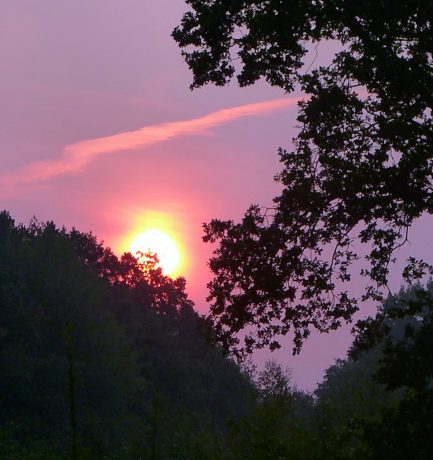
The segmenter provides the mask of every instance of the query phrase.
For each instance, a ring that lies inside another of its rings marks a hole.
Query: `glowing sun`
[[[138,234],[130,245],[129,249],[131,253],[135,255],[137,252],[157,254],[159,265],[166,276],[174,273],[180,262],[180,253],[173,239],[162,231],[154,229]]]

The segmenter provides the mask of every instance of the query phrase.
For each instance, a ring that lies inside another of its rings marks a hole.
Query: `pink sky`
[[[191,92],[188,88],[192,78],[169,34],[186,8],[182,0],[45,0],[41,2],[22,0],[0,3],[0,192],[1,208],[9,210],[17,221],[27,223],[34,214],[41,220],[53,220],[58,224],[93,232],[116,251],[125,236],[136,230],[135,226],[151,215],[165,216],[189,255],[185,274],[189,292],[199,311],[206,311],[206,283],[209,279],[206,263],[212,249],[201,242],[201,224],[214,217],[238,219],[251,203],[269,204],[279,188],[271,179],[279,169],[276,152],[279,146],[290,148],[292,138],[296,133],[296,94],[288,96],[263,84],[241,90],[234,84],[224,88],[208,87]],[[312,389],[326,367],[337,357],[343,357],[350,340],[348,329],[326,336],[313,336],[300,357],[292,358],[290,343],[274,356],[292,368],[295,380],[301,388]],[[431,243],[428,235],[420,230],[418,237],[423,245]],[[261,362],[270,354],[262,352],[255,356]]]

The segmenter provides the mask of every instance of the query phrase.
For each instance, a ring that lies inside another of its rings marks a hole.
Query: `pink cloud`
[[[19,185],[42,182],[62,175],[81,172],[91,161],[100,156],[117,153],[140,148],[145,148],[180,136],[197,135],[203,135],[211,129],[241,118],[255,116],[264,114],[298,104],[299,98],[284,98],[234,107],[213,112],[201,117],[184,121],[178,121],[146,126],[137,130],[124,132],[109,136],[87,140],[65,146],[59,158],[51,160],[44,160],[31,163],[24,168],[20,170],[5,174],[1,177],[2,189],[0,196],[13,194]]]

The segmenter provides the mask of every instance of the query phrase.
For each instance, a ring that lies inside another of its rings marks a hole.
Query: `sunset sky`
[[[279,171],[277,147],[290,148],[292,138],[296,133],[296,103],[301,94],[287,95],[262,83],[242,90],[234,84],[224,88],[207,87],[192,92],[188,89],[192,77],[170,33],[186,9],[183,0],[0,0],[0,207],[9,211],[18,222],[28,223],[32,216],[94,233],[118,254],[127,249],[133,236],[151,227],[159,226],[174,238],[181,252],[181,274],[187,278],[187,289],[199,312],[206,312],[206,284],[210,277],[206,264],[212,248],[201,242],[201,224],[215,217],[238,219],[251,203],[269,205],[278,188],[271,178]],[[294,379],[302,388],[312,389],[326,367],[337,357],[343,357],[351,336],[346,330],[309,340],[300,357],[292,358],[290,343],[274,356],[293,369]],[[410,252],[421,254],[432,238],[420,225],[415,229]],[[260,363],[270,353],[260,352],[255,356]],[[393,287],[398,288],[399,280],[395,277]]]

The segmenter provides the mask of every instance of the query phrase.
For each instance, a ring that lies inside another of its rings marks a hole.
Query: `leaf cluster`
[[[225,346],[239,355],[264,346],[278,347],[278,335],[294,331],[294,351],[298,352],[313,327],[327,333],[353,317],[360,300],[381,300],[396,250],[407,241],[409,228],[419,216],[433,211],[432,179],[433,101],[431,89],[433,82],[433,2],[412,0],[400,2],[365,0],[354,2],[339,0],[291,1],[269,0],[198,1],[189,0],[190,10],[172,33],[193,73],[193,88],[209,83],[225,86],[235,75],[241,86],[253,84],[261,78],[285,91],[301,90],[306,96],[299,104],[299,131],[291,150],[279,149],[282,171],[275,177],[283,189],[269,210],[252,205],[241,222],[213,220],[205,226],[204,240],[218,245],[209,264],[215,279],[209,284],[212,317],[216,336]],[[309,51],[314,46],[317,53],[325,43],[334,43],[336,51],[327,65],[308,65]],[[359,298],[349,293],[355,269],[367,279],[364,292]],[[425,262],[412,260],[404,274],[421,277],[427,268]],[[238,331],[247,329],[244,343],[239,342]]]

